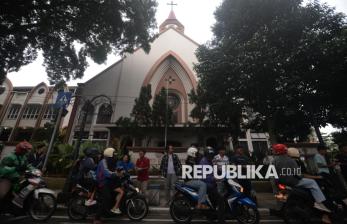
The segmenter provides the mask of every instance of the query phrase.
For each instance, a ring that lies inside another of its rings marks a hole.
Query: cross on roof
[[[173,6],[177,6],[177,3],[175,3],[172,1],[169,3],[166,4],[171,6],[171,10],[173,10]]]

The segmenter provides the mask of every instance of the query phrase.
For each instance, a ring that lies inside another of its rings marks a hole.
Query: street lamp
[[[170,84],[176,80],[174,79],[170,76],[169,77],[165,79],[166,83],[166,103],[165,120],[165,131],[164,144],[166,149],[167,145],[167,137],[168,121],[168,112],[169,106],[168,99],[168,95],[169,89],[168,91],[169,85]]]

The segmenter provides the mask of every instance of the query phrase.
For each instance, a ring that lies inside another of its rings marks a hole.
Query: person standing
[[[217,165],[218,173],[219,174],[223,173],[222,172],[223,166],[229,165],[229,158],[225,154],[226,151],[224,146],[220,146],[219,148],[218,146],[218,154],[215,156],[214,157],[212,163],[213,161],[213,165]],[[219,194],[222,195],[224,194],[225,188],[224,181],[222,178],[221,180],[217,180],[217,189]]]
[[[339,150],[340,148],[340,152],[336,157],[337,163],[339,164],[341,169],[341,173],[344,178],[344,179],[347,183],[347,144],[342,144],[344,145],[340,145]]]
[[[170,200],[170,199],[173,195],[174,191],[174,185],[177,180],[177,176],[181,174],[181,170],[182,166],[180,161],[177,155],[175,154],[174,153],[174,149],[172,145],[169,145],[167,149],[167,154],[164,155],[161,161],[160,169],[163,177],[166,179],[166,196],[168,204]]]
[[[137,179],[139,181],[140,185],[140,189],[143,194],[146,195],[148,183],[149,175],[148,173],[150,165],[150,160],[146,157],[145,156],[146,152],[142,148],[139,152],[139,158],[136,163]]]
[[[327,147],[324,145],[319,145],[317,148],[318,152],[314,157],[314,161],[318,169],[318,174],[324,176],[322,177],[326,177],[330,176],[330,172],[329,168],[332,167],[333,167],[337,164],[331,163],[333,164],[328,164],[326,159],[327,151]]]
[[[29,164],[30,164],[34,167],[38,169],[42,169],[46,155],[47,148],[45,144],[44,143],[40,143],[42,144],[37,145],[37,147],[36,151],[29,154],[27,159]]]
[[[246,173],[246,166],[251,164],[251,162],[249,158],[246,154],[245,149],[241,147],[237,147],[234,155],[231,159],[231,164],[241,166],[242,172],[242,173]],[[251,196],[252,186],[251,181],[248,179],[238,179],[239,184],[244,188],[245,192],[246,195]]]
[[[128,174],[133,172],[134,170],[134,164],[131,162],[128,154],[125,154],[122,159],[117,162],[117,168],[120,168],[124,169],[125,173]]]

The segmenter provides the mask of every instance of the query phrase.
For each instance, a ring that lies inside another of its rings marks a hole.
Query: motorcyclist
[[[78,181],[82,186],[88,189],[91,194],[89,198],[85,203],[86,206],[90,206],[96,204],[96,202],[94,199],[95,190],[96,182],[95,174],[99,158],[100,153],[98,149],[94,147],[87,147],[84,151],[84,157],[80,162],[79,164]]]
[[[296,148],[295,148],[291,147],[293,148],[288,148],[288,150],[287,154],[296,161],[299,166],[304,177],[316,180],[319,185],[324,186],[330,185],[330,189],[333,188],[335,188],[331,191],[334,191],[335,195],[339,195],[339,199],[340,197],[342,201],[347,207],[347,202],[346,193],[341,191],[343,190],[342,189],[338,189],[335,184],[334,184],[329,180],[324,179],[324,177],[319,175],[312,175],[307,172],[305,165],[301,159],[300,158],[300,151]],[[330,183],[332,184],[328,184],[328,183]],[[328,193],[327,196],[329,195]]]
[[[242,169],[246,169],[245,167],[246,165],[250,165],[251,163],[250,159],[246,156],[245,150],[241,147],[237,147],[235,151],[235,152],[234,156],[231,157],[230,162],[231,164],[238,165],[242,166]],[[238,179],[239,184],[243,187],[245,191],[244,193],[249,196],[252,196],[252,185],[250,180],[248,179]]]
[[[117,172],[115,158],[116,160],[116,154],[115,156],[116,150],[113,148],[106,148],[103,153],[104,157],[99,163],[97,169],[96,174],[98,191],[100,195],[98,203],[99,204],[94,220],[93,224],[101,224],[101,218],[104,212],[110,209],[112,206],[113,201],[112,198],[115,182],[118,186],[118,181],[120,181],[120,174]]]
[[[275,156],[273,163],[276,169],[277,173],[279,177],[277,181],[278,183],[293,187],[293,186],[297,187],[301,187],[310,190],[311,193],[315,201],[314,207],[319,210],[330,213],[331,211],[322,203],[326,201],[326,199],[324,195],[315,181],[311,179],[305,178],[298,172],[300,168],[294,159],[290,158],[287,154],[287,146],[283,144],[276,144],[272,146]],[[285,169],[286,173],[283,172]],[[287,171],[290,170],[290,172]]]
[[[32,149],[32,145],[27,141],[23,141],[16,145],[15,151],[4,158],[0,163],[0,199],[2,199],[12,188],[14,191],[18,190],[19,184],[19,178],[23,175],[26,170],[30,170],[34,169],[28,162],[26,157],[28,153]]]
[[[206,175],[206,179],[203,179],[207,186],[207,190],[210,200],[211,198],[216,206],[217,204],[218,210],[218,217],[219,223],[225,223],[225,217],[224,215],[225,205],[223,196],[219,194],[217,188],[216,181],[212,173],[208,175]],[[215,150],[211,147],[208,146],[204,151],[204,155],[200,161],[199,165],[206,165],[213,166],[213,159],[215,155]]]
[[[194,179],[186,179],[186,185],[187,185],[194,188],[198,190],[198,203],[196,207],[198,209],[207,209],[208,207],[202,203],[206,201],[207,186],[206,183],[200,180]],[[188,165],[193,167],[198,164],[199,160],[198,156],[198,149],[194,146],[192,146],[188,148],[187,153],[186,165]]]

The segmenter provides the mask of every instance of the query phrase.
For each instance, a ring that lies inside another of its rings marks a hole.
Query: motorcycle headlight
[[[136,187],[135,189],[138,194],[140,192],[139,188]]]

